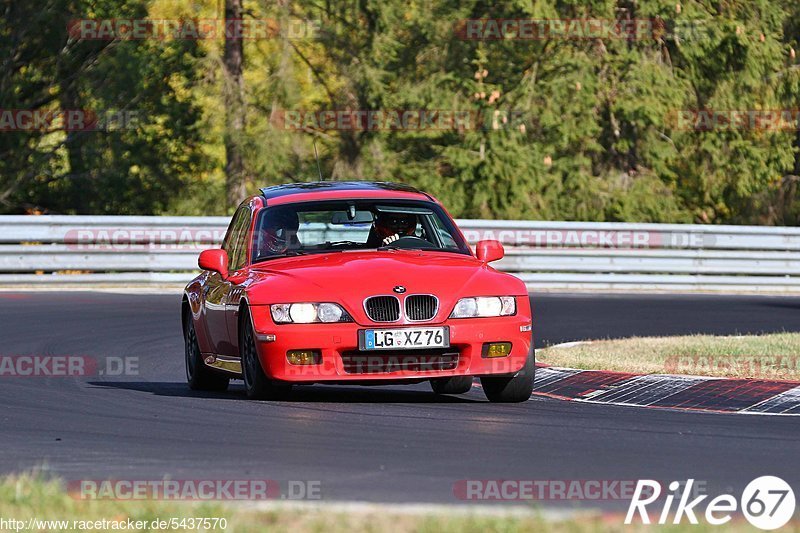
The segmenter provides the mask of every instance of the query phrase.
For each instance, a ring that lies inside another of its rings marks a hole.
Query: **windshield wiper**
[[[303,250],[291,250],[281,254],[267,255],[258,256],[255,261],[262,261],[272,259],[290,257],[306,255],[310,252]]]
[[[316,249],[314,250],[296,250],[288,251],[282,254],[260,256],[255,259],[254,262],[259,262],[274,259],[309,255],[315,255],[333,253],[340,253],[346,251],[345,249]]]

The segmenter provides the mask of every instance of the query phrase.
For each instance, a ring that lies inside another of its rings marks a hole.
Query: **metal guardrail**
[[[611,223],[458,220],[458,224],[471,244],[483,239],[500,239],[506,247],[506,257],[494,265],[523,279],[531,289],[632,289],[636,290],[800,292],[800,228],[747,226],[719,226]],[[164,217],[0,216],[0,285],[98,285],[183,284],[195,273],[199,250],[219,245],[227,227],[228,217]],[[332,239],[348,231],[319,224],[304,231],[325,231]]]

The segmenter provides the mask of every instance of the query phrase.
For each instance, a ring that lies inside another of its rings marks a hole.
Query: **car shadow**
[[[405,403],[409,404],[436,403],[480,403],[481,400],[462,396],[437,395],[432,392],[417,389],[387,388],[391,386],[362,386],[356,387],[345,385],[304,385],[295,387],[290,397],[279,403]],[[93,388],[127,390],[147,393],[159,396],[223,400],[247,401],[242,384],[232,384],[227,392],[191,391],[185,383],[177,382],[98,381],[87,382]]]
[[[783,309],[800,310],[800,299],[787,299],[785,300],[771,300],[760,303],[759,305],[765,307],[769,307]]]

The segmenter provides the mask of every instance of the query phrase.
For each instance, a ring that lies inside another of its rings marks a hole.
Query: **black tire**
[[[535,374],[535,355],[532,349],[527,361],[521,370],[513,376],[495,377],[481,377],[481,384],[487,399],[492,402],[507,403],[515,403],[527,401],[530,397],[532,392]]]
[[[242,371],[247,397],[252,400],[279,400],[287,398],[291,394],[292,384],[279,382],[268,379],[264,372],[258,354],[255,338],[247,311],[242,312],[239,335],[240,341],[239,345],[242,362]]]
[[[430,381],[431,387],[434,393],[442,395],[446,394],[450,395],[455,394],[463,394],[468,392],[471,390],[473,383],[473,376],[454,376],[452,377],[431,379]]]
[[[229,384],[229,377],[216,372],[206,366],[204,362],[200,351],[193,319],[190,315],[185,318],[184,336],[185,340],[185,362],[187,382],[191,390],[202,391],[227,391]]]

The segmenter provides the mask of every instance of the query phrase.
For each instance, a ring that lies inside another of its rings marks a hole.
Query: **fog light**
[[[483,350],[482,357],[486,358],[490,358],[505,357],[509,355],[513,344],[506,342],[502,343],[488,343],[483,345]]]
[[[292,350],[287,352],[287,359],[290,364],[295,365],[308,365],[319,364],[321,360],[321,355],[319,351],[315,350]]]

